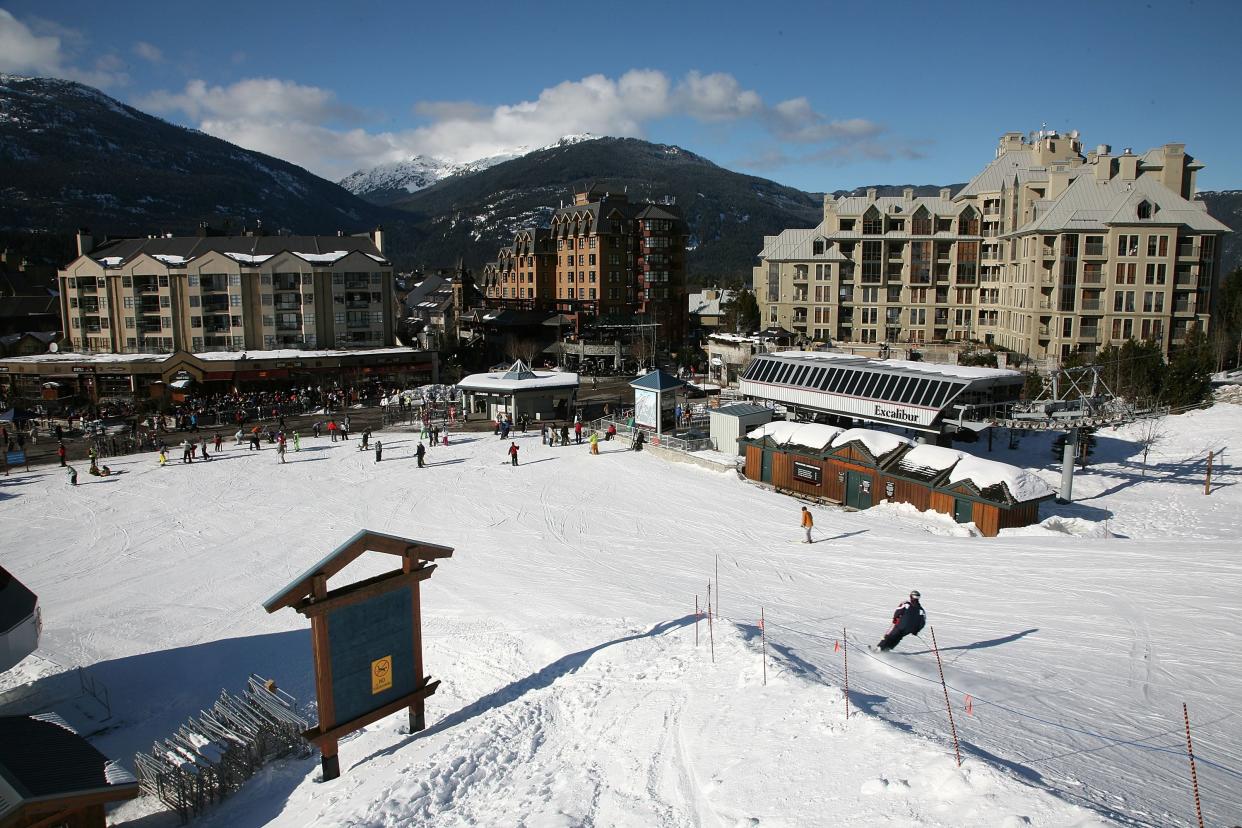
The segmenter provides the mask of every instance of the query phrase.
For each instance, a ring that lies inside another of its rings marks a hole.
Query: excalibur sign
[[[422,653],[420,583],[430,577],[436,567],[430,560],[451,557],[454,549],[363,529],[263,604],[269,614],[287,606],[310,618],[319,724],[303,735],[321,750],[324,782],[340,775],[337,747],[341,737],[404,708],[409,708],[411,733],[425,729],[425,700],[440,684],[424,674]],[[328,591],[326,581],[368,550],[401,557],[402,568]]]

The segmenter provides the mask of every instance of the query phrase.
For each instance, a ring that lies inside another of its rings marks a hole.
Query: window
[[[167,329],[171,329],[171,317],[165,316],[161,318],[161,323],[163,328]]]
[[[240,294],[230,294],[230,305],[236,307],[240,307],[242,303]]]
[[[1117,285],[1130,284],[1135,284],[1137,265],[1134,263],[1117,263],[1116,268],[1116,276],[1115,281]]]
[[[232,273],[228,275],[228,284],[231,286],[240,286],[240,273]]]
[[[1151,285],[1163,285],[1166,281],[1166,263],[1150,263],[1146,263],[1145,283]]]
[[[1147,237],[1147,257],[1164,257],[1168,255],[1168,236],[1157,236],[1153,235]]]
[[[1074,317],[1067,317],[1062,320],[1062,337],[1069,338],[1073,336],[1073,327]]]
[[[1137,217],[1142,220],[1146,220],[1152,218],[1152,205],[1148,202],[1144,200],[1139,203],[1137,207]]]
[[[1138,256],[1139,246],[1139,236],[1122,234],[1118,236],[1117,256],[1132,257]]]
[[[166,308],[170,307],[170,297],[166,296],[160,296],[160,308]]]
[[[122,276],[122,283],[123,287],[128,288],[132,287],[132,278],[130,275],[126,274]]]
[[[1134,312],[1135,308],[1135,291],[1118,291],[1114,293],[1114,312]]]
[[[192,294],[189,298],[189,307],[200,307],[200,297]],[[131,300],[127,307],[132,305],[132,297],[126,297],[127,300]]]
[[[260,285],[272,285],[272,278],[271,274],[264,273],[260,275]]]
[[[191,328],[202,328],[202,318],[199,316],[191,316]]]
[[[596,299],[596,289],[594,288],[590,288],[589,291],[589,298],[592,299]]]
[[[265,306],[271,306],[273,303],[273,296],[269,293],[265,293],[261,295],[261,304]]]
[[[169,287],[169,278],[167,274],[158,276],[158,283],[160,287]]]
[[[1156,291],[1144,291],[1143,310],[1147,313],[1161,313],[1164,309],[1164,293]]]

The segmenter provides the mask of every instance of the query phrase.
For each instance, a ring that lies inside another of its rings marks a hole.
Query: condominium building
[[[59,272],[61,310],[67,344],[75,352],[146,353],[180,351],[199,352],[304,348],[376,347],[393,344],[394,310],[392,265],[384,256],[382,230],[360,236],[219,236],[204,228],[197,236],[118,239],[96,246],[85,231],[78,236],[79,256]]]
[[[1133,338],[1156,341],[1166,353],[1180,342],[1191,324],[1208,325],[1212,290],[1220,273],[1220,236],[1230,231],[1195,198],[1195,175],[1203,167],[1178,144],[1168,144],[1139,155],[1101,145],[1084,155],[1076,131],[1064,135],[1046,130],[1031,134],[1009,133],[1002,135],[995,159],[955,195],[945,188],[935,197],[915,197],[909,188],[899,196],[825,197],[823,221],[816,228],[790,230],[766,238],[752,282],[766,324],[778,324],[816,341],[909,343],[982,341],[1002,346],[1047,364]]]
[[[555,311],[574,319],[579,329],[594,322],[625,324],[644,319],[660,325],[660,336],[667,342],[680,343],[686,335],[685,223],[675,205],[631,202],[626,195],[593,188],[575,194],[574,203],[554,211],[550,228],[521,230],[512,244],[501,249],[496,261],[485,265],[483,286],[489,304],[520,309]]]

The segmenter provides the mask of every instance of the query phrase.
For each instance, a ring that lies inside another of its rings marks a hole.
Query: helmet
[[[911,590],[910,597],[914,599],[922,598],[920,592],[916,590]]]

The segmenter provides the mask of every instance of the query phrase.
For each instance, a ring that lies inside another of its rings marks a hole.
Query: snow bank
[[[860,441],[874,457],[880,458],[902,447],[915,445],[913,440],[888,432],[862,428],[853,428],[841,432],[832,442],[833,448],[838,447],[852,441]]]
[[[1001,529],[998,536],[1013,537],[1045,537],[1061,535],[1082,538],[1097,538],[1101,539],[1116,538],[1117,536],[1109,530],[1107,524],[1079,518],[1052,516],[1038,524],[1016,528]]]
[[[949,485],[968,480],[981,490],[997,485],[1004,485],[1013,499],[1019,503],[1055,494],[1055,490],[1040,478],[1031,472],[1011,465],[970,456],[964,456],[950,472],[948,480]]]

